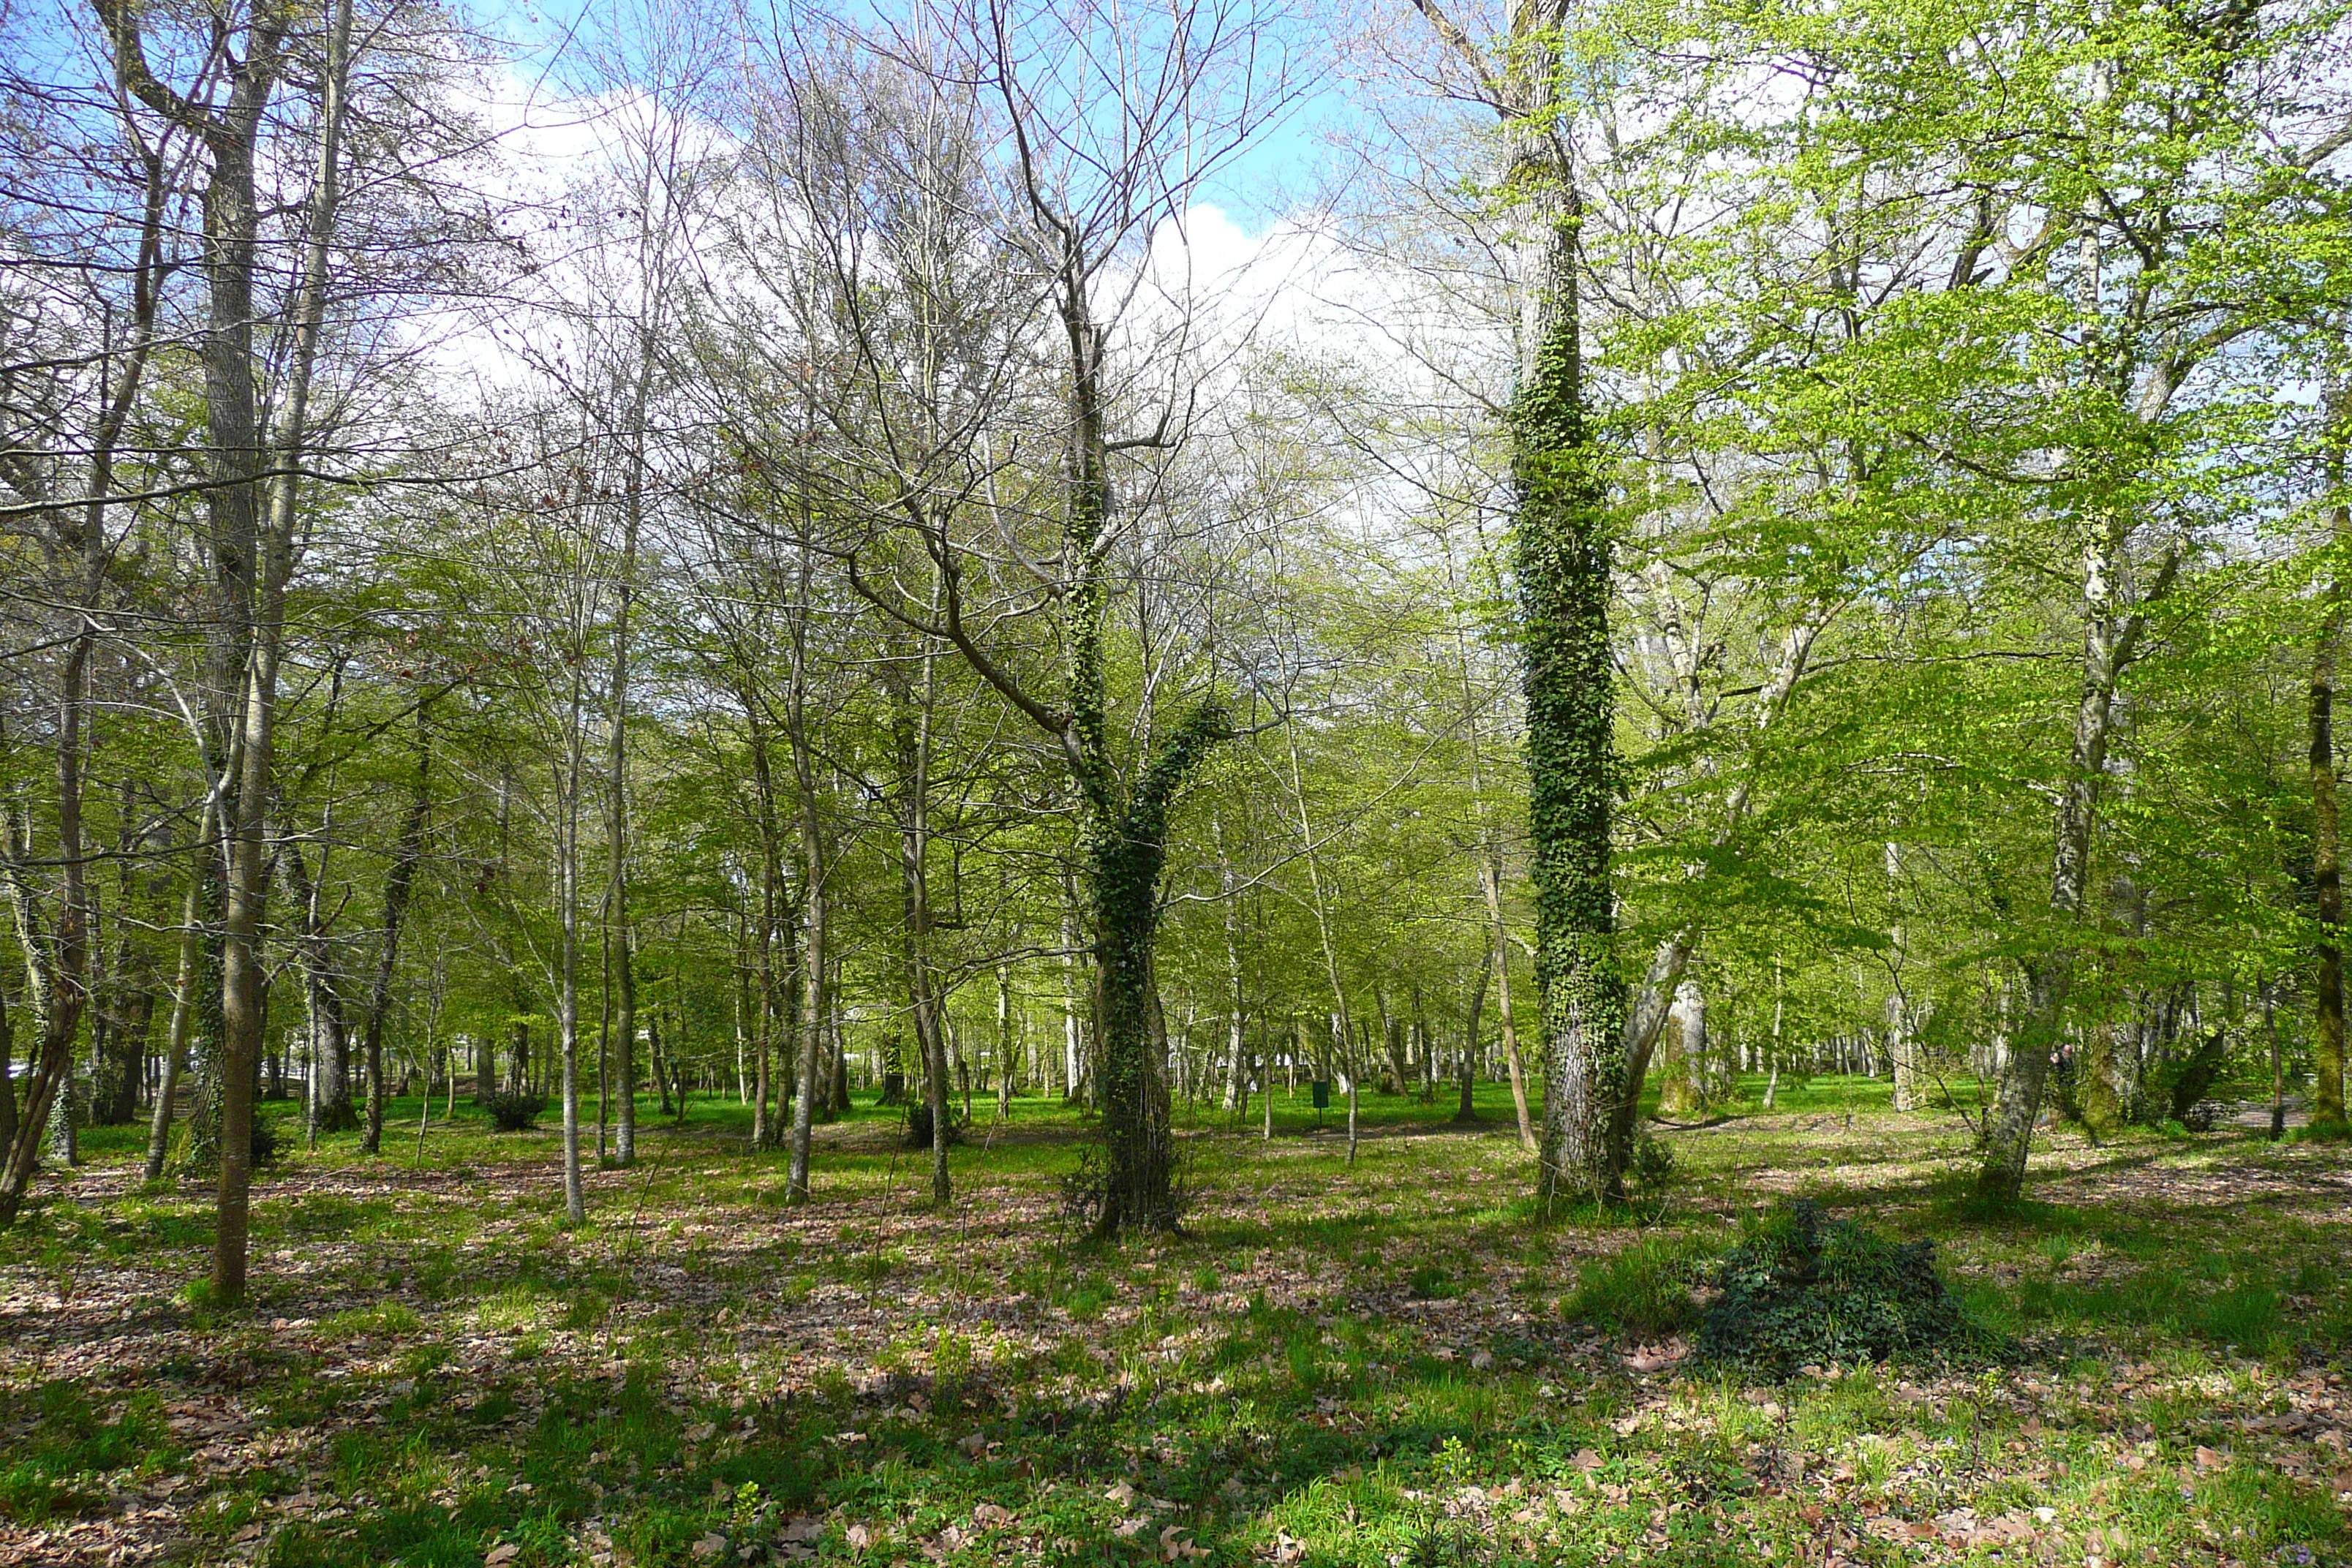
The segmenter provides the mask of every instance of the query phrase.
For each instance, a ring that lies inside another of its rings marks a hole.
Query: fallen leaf
[[[1123,1506],[1132,1503],[1139,1495],[1131,1484],[1123,1479],[1113,1484],[1105,1493],[1106,1500],[1117,1505]]]
[[[1588,1471],[1596,1470],[1601,1467],[1604,1462],[1603,1458],[1596,1450],[1587,1447],[1579,1450],[1574,1458],[1573,1462],[1578,1468]]]
[[[1150,1521],[1148,1516],[1140,1515],[1117,1521],[1113,1526],[1113,1535],[1125,1539],[1131,1539],[1144,1529]]]
[[[714,1533],[700,1538],[692,1544],[691,1551],[693,1556],[699,1560],[708,1560],[717,1557],[725,1551],[727,1543],[723,1536]]]
[[[2209,1447],[2200,1446],[2195,1450],[2195,1461],[2200,1469],[2218,1469],[2227,1463],[2226,1458]]]
[[[969,1456],[977,1458],[985,1452],[989,1443],[984,1435],[976,1432],[961,1438],[958,1446]]]
[[[1492,1353],[1483,1349],[1474,1352],[1470,1360],[1470,1367],[1475,1371],[1483,1371],[1491,1368],[1495,1363]]]
[[[520,1546],[513,1542],[505,1542],[493,1547],[485,1556],[486,1568],[499,1568],[520,1555]]]
[[[687,1441],[698,1443],[707,1440],[715,1435],[717,1428],[715,1423],[705,1421],[685,1430],[681,1435]]]
[[[870,1530],[863,1524],[852,1524],[845,1531],[845,1541],[853,1550],[862,1552],[871,1545],[874,1538]]]
[[[1010,1510],[993,1503],[982,1502],[975,1507],[972,1516],[975,1523],[983,1527],[1011,1523],[1014,1517]]]

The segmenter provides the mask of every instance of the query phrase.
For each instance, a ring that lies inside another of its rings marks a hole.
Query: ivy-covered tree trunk
[[[1515,565],[1519,603],[1530,797],[1528,825],[1536,908],[1536,968],[1545,1086],[1538,1194],[1545,1206],[1574,1195],[1618,1198],[1631,1141],[1623,985],[1614,968],[1614,900],[1611,857],[1615,777],[1613,667],[1610,644],[1611,557],[1602,491],[1582,385],[1577,262],[1580,211],[1560,89],[1569,0],[1532,0],[1515,7],[1499,68],[1435,0],[1413,2],[1501,121],[1508,152],[1503,194],[1521,212],[1523,304],[1518,378],[1509,415]]]
[[[1603,500],[1582,385],[1576,263],[1580,209],[1558,120],[1558,37],[1566,15],[1561,0],[1522,7],[1514,27],[1511,191],[1526,204],[1530,239],[1521,374],[1511,410],[1514,545],[1524,660],[1531,860],[1536,908],[1536,965],[1545,1077],[1538,1194],[1546,1206],[1579,1194],[1609,1201],[1621,1195],[1626,1150],[1613,1114],[1626,1085],[1623,985],[1615,969],[1612,836],[1615,779],[1613,668],[1610,643],[1611,562]]]
[[[1100,1005],[1098,1059],[1104,1106],[1106,1172],[1098,1233],[1108,1236],[1122,1227],[1170,1229],[1178,1220],[1167,1100],[1151,1018],[1151,952],[1157,927],[1159,879],[1164,862],[1168,808],[1177,789],[1210,747],[1233,733],[1230,718],[1222,705],[1210,700],[1196,707],[1161,743],[1126,810],[1097,825],[1088,848]]]
[[[1104,1118],[1105,1172],[1097,1233],[1108,1237],[1126,1228],[1168,1229],[1177,1222],[1170,1131],[1150,1017],[1151,961],[1169,806],[1175,792],[1212,745],[1232,733],[1229,714],[1214,700],[1202,702],[1164,738],[1129,799],[1122,803],[1108,749],[1103,637],[1108,594],[1103,572],[1110,496],[1100,390],[1101,334],[1086,317],[1082,290],[1064,301],[1078,373],[1066,548],[1077,570],[1065,595],[1068,717],[1064,741],[1081,797],[1081,845],[1092,927],[1097,999],[1096,1069]]]

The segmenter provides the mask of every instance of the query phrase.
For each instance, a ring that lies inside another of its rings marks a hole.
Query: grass
[[[698,1101],[682,1129],[646,1113],[639,1167],[592,1173],[590,1223],[564,1228],[552,1131],[493,1133],[470,1117],[395,1139],[373,1161],[345,1134],[290,1154],[255,1207],[253,1300],[233,1313],[186,1295],[211,1238],[203,1194],[139,1188],[135,1136],[93,1129],[89,1163],[0,1238],[0,1558],[302,1564],[705,1564],[750,1561],[1402,1563],[2345,1563],[2346,1337],[2345,1151],[2212,1135],[2052,1144],[2028,1210],[1978,1216],[1952,1199],[1966,1138],[1958,1125],[1888,1113],[1881,1084],[1819,1079],[1718,1128],[1668,1134],[1678,1172],[1643,1229],[1613,1215],[1534,1224],[1504,1093],[1482,1090],[1483,1131],[1450,1129],[1451,1103],[1366,1096],[1357,1163],[1305,1100],[1277,1098],[1277,1138],[1207,1115],[1186,1124],[1196,1205],[1185,1236],[1086,1248],[1054,1216],[1086,1127],[1059,1103],[1026,1099],[955,1152],[956,1205],[927,1205],[928,1167],[896,1147],[896,1114],[866,1107],[822,1131],[814,1205],[781,1206],[777,1159],[745,1153],[741,1109]],[[1973,1312],[2030,1345],[2021,1367],[1943,1373],[1867,1367],[1766,1389],[1690,1370],[1635,1371],[1628,1352],[1690,1327],[1686,1263],[1727,1246],[1759,1204],[1801,1192],[1898,1236],[1934,1235]]]

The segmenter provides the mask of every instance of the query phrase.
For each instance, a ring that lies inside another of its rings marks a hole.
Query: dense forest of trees
[[[1416,4],[1334,26],[1248,3],[1080,8],[997,0],[843,15],[592,11],[551,56],[410,0],[64,4],[6,11],[0,309],[0,863],[13,938],[0,962],[0,1225],[84,1123],[150,1122],[149,1165],[218,1184],[217,1289],[241,1289],[257,1100],[299,1095],[305,1122],[392,1149],[392,1093],[560,1102],[572,1217],[584,1164],[635,1158],[637,1118],[729,1096],[810,1195],[812,1125],[867,1088],[926,1109],[940,1199],[957,1120],[1046,1092],[1099,1112],[1098,1226],[1169,1224],[1173,1108],[1212,1105],[1244,1129],[1275,1083],[1455,1100],[1507,1079],[1545,1199],[1617,1195],[1650,1084],[1669,1117],[1699,1117],[1730,1070],[1889,1074],[1898,1107],[1971,1119],[1988,1196],[2015,1198],[2045,1110],[2099,1130],[2189,1116],[2225,1081],[2309,1099],[2315,1135],[2344,1130],[2341,841],[2332,712],[2352,537],[2348,22],[2336,0],[1778,6],[1530,2],[1500,18]],[[1199,237],[1267,173],[1315,170],[1239,273],[1216,273]]]

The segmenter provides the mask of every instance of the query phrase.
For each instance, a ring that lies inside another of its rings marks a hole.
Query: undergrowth
[[[1803,1369],[1893,1359],[1971,1361],[2000,1359],[2011,1351],[2005,1339],[1970,1319],[1936,1267],[1932,1240],[1896,1243],[1853,1220],[1826,1220],[1817,1204],[1799,1198],[1781,1205],[1707,1270],[1717,1291],[1701,1323],[1697,1347],[1706,1359],[1782,1380]]]

